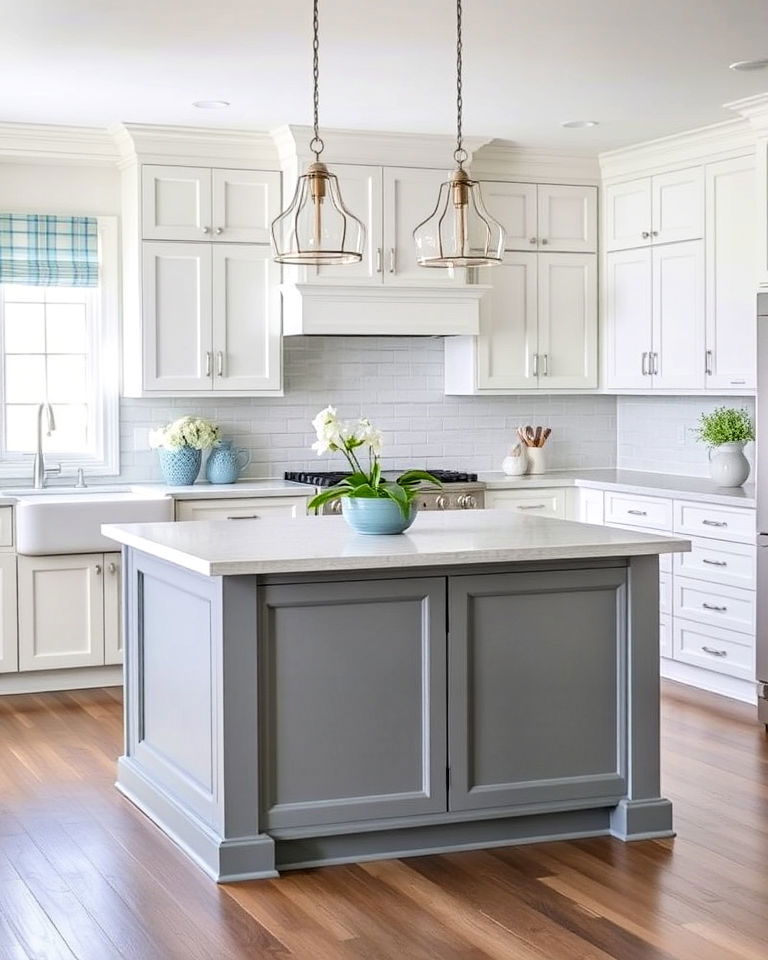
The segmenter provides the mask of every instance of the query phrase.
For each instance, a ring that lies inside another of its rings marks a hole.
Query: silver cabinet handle
[[[718,657],[723,657],[727,656],[727,651],[715,649],[707,646],[702,646],[701,649],[705,652],[711,655]]]
[[[515,509],[522,510],[533,510],[546,509],[547,504],[535,504],[533,505],[518,505]]]
[[[542,376],[549,376],[548,354],[545,353],[542,357],[543,361],[543,369]]]
[[[376,253],[376,264],[375,271],[379,274],[383,272],[382,259],[382,248],[377,246]]]
[[[537,243],[537,239],[535,236],[530,238],[529,242],[531,245],[535,245]]]
[[[535,352],[532,356],[532,374],[535,378],[539,376],[539,355]]]
[[[101,565],[97,564],[96,564],[94,568],[94,571],[96,575],[100,575],[102,571]]]
[[[221,235],[223,232],[223,228],[219,226],[215,228],[215,234],[217,235]]]
[[[702,564],[709,565],[719,567],[727,567],[728,563],[726,561],[718,560],[711,560],[706,558],[702,558]]]
[[[650,237],[650,232],[648,231],[642,231],[641,235],[642,239],[649,239]]]
[[[237,515],[227,516],[226,519],[231,520],[258,519],[259,519],[260,515],[255,514],[251,515]]]
[[[707,610],[717,612],[727,612],[727,606],[722,606],[718,605],[710,604],[706,602],[702,602],[702,607]]]
[[[710,376],[713,374],[713,351],[709,348],[705,353],[705,375]]]
[[[658,237],[659,235],[659,231],[657,230],[652,230],[651,232],[651,236],[654,237]]]
[[[706,519],[701,521],[702,525],[720,528],[725,528],[728,526],[728,522],[723,521],[706,520]]]
[[[223,351],[217,351],[216,356],[217,371],[217,376],[223,377],[224,373],[224,355]]]
[[[212,373],[211,364],[211,352],[206,350],[205,355],[205,376],[210,377]]]
[[[202,229],[203,234],[209,234],[210,232],[210,227],[208,226],[204,226],[200,229]]]
[[[746,380],[742,379],[740,380],[736,380],[730,381],[730,385],[744,385],[746,384]]]
[[[109,562],[107,566],[107,569],[109,573],[114,575],[117,571],[117,564],[114,562]]]
[[[396,251],[395,247],[391,247],[389,254],[389,273],[393,275],[396,271]]]
[[[647,363],[649,355],[648,352],[643,352],[642,355],[641,370],[643,376],[649,375],[649,372]]]
[[[628,509],[627,512],[628,514],[638,516],[647,516],[647,511],[636,509]]]
[[[548,245],[548,239],[546,238],[544,238],[540,241],[542,245]]]
[[[649,360],[649,375],[658,375],[659,371],[658,362],[659,354],[656,352],[651,352],[648,354]]]

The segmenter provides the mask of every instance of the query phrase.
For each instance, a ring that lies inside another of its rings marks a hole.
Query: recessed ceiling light
[[[191,103],[196,108],[206,110],[213,110],[224,109],[230,106],[229,101],[219,100],[201,100]]]
[[[565,128],[588,128],[597,126],[600,122],[593,120],[569,120],[561,122],[561,126]]]
[[[768,58],[760,59],[737,61],[729,65],[729,69],[741,72],[746,72],[764,69],[768,66]]]

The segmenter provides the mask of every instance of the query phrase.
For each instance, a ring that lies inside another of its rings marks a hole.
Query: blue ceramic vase
[[[202,452],[189,446],[184,446],[176,450],[162,449],[158,450],[161,471],[166,484],[172,486],[185,486],[194,484],[200,470],[202,459]]]
[[[223,441],[211,449],[206,465],[206,479],[213,484],[230,484],[235,482],[241,472],[251,461],[251,454],[245,449],[233,448],[231,441]]]
[[[342,513],[349,526],[358,533],[369,535],[389,535],[402,533],[412,525],[417,513],[417,502],[411,502],[409,514],[405,517],[396,503],[390,499],[345,497],[342,501]]]

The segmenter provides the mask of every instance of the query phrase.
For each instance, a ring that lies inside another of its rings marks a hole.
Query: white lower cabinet
[[[122,575],[122,557],[121,553],[104,554],[104,665],[119,664],[123,662],[122,621],[122,592],[121,587]]]
[[[542,488],[530,490],[520,489],[486,491],[485,498],[485,508],[492,508],[510,510],[534,516],[541,516],[565,519],[566,513],[566,498],[567,488]]]
[[[17,671],[18,667],[17,624],[16,556],[12,553],[0,553],[0,673]]]
[[[43,557],[18,556],[19,671],[28,671],[93,666],[119,662],[119,563],[113,554],[84,554]],[[109,629],[111,648],[109,662],[105,658],[105,629]],[[115,564],[115,571],[105,570],[105,564]],[[114,584],[105,585],[105,577],[113,578]]]
[[[177,500],[175,506],[175,520],[180,521],[195,521],[260,519],[274,517],[294,517],[305,516],[309,497],[287,497],[271,497],[216,499]]]

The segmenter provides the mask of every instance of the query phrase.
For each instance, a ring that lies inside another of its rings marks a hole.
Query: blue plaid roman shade
[[[96,218],[44,215],[0,214],[0,283],[7,283],[46,286],[91,287],[98,286],[99,278],[98,233]]]

